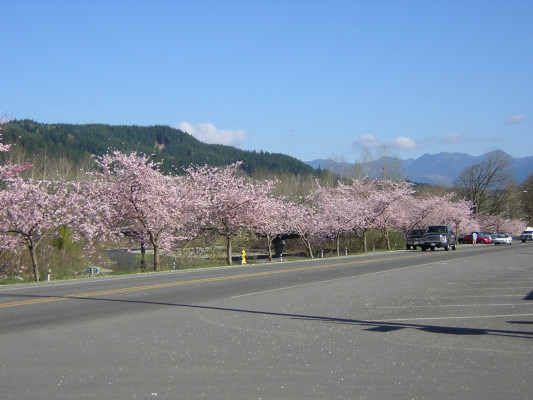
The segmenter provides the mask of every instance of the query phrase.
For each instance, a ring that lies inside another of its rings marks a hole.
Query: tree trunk
[[[390,251],[391,249],[389,233],[389,231],[385,229],[383,231],[382,229],[382,234],[384,237],[386,241],[386,249]]]
[[[227,265],[232,265],[232,249],[231,236],[227,235],[229,236],[226,236],[227,240]]]
[[[269,234],[267,234],[268,251],[269,261],[270,262],[274,261],[273,260],[272,251],[272,243],[273,239],[271,239],[271,235]]]
[[[338,233],[336,233],[335,236],[337,252],[337,256],[340,257],[340,234]]]
[[[154,255],[154,271],[160,271],[160,250],[159,245],[154,243],[153,245]]]
[[[155,234],[149,232],[150,241],[151,241],[153,247],[154,267],[153,266],[154,271],[160,271],[160,247],[158,241],[158,237],[154,235]]]
[[[26,239],[30,253],[32,262],[35,282],[39,282],[40,278],[39,273],[38,263],[37,259],[35,246],[31,237],[30,237]]]
[[[379,230],[381,233],[381,234],[385,240],[385,246],[387,247],[387,251],[391,249],[390,243],[390,239],[389,230],[385,228],[383,228]]]
[[[313,251],[312,248],[311,243],[310,241],[306,242],[308,243],[308,249],[310,256],[311,259],[314,259]]]
[[[144,240],[141,243],[141,266],[143,273],[146,269],[145,260],[145,256],[146,250]]]
[[[363,250],[364,254],[365,253],[368,251],[367,244],[367,229],[364,229],[362,232]]]
[[[306,247],[308,252],[311,259],[314,259],[314,256],[311,243],[311,239],[305,235],[300,237],[302,238],[301,239],[304,244]]]

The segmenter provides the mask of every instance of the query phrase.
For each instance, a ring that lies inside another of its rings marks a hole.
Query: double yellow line
[[[124,288],[90,292],[62,296],[44,297],[5,303],[0,304],[0,308],[5,308],[44,303],[74,299],[85,299],[98,296],[154,289],[204,283],[238,279],[295,272],[329,268],[348,265],[352,265],[392,260],[403,258],[411,258],[416,256],[369,259],[331,264],[302,267],[290,268],[279,270],[273,270],[233,275],[215,277],[191,280],[138,286]]]

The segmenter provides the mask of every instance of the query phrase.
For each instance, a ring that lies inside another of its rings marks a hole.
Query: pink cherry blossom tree
[[[271,263],[273,259],[272,250],[273,241],[283,235],[291,233],[290,223],[292,206],[290,202],[287,202],[282,199],[269,196],[265,196],[258,205],[258,212],[252,230],[261,237],[266,237],[267,243],[269,260]]]
[[[20,164],[15,164],[9,159],[4,165],[0,166],[0,179],[7,179],[12,178],[18,175],[22,171],[31,167],[31,163],[27,162]],[[11,145],[2,143],[2,135],[1,133],[2,125],[8,122],[7,118],[2,118],[0,121],[0,152],[8,152],[11,146]]]
[[[474,229],[472,209],[470,203],[453,199],[457,196],[453,193],[449,193],[441,196],[425,195],[417,195],[408,197],[402,200],[401,211],[398,215],[400,217],[398,227],[404,235],[413,229],[419,229],[435,224],[450,224],[458,234],[461,229]]]
[[[39,265],[36,251],[45,236],[52,234],[61,226],[70,224],[72,217],[70,202],[73,187],[69,184],[61,181],[50,182],[46,181],[35,182],[19,179],[12,179],[7,182],[5,189],[0,190],[0,234],[5,237],[10,236],[16,237],[20,243],[26,246],[30,253],[35,281],[40,281]]]
[[[527,220],[513,219],[509,219],[505,218],[502,222],[499,228],[499,232],[505,232],[509,233],[513,235],[519,235],[524,229],[527,226],[528,222]]]
[[[1,143],[2,136],[1,132],[2,128],[3,127],[1,126],[8,122],[6,118],[1,118],[0,121],[0,152],[6,152],[9,150],[10,146],[11,145],[8,145]]]
[[[442,219],[448,224],[452,226],[457,235],[462,234],[476,230],[479,230],[478,222],[473,210],[474,210],[473,203],[465,199],[456,200],[448,199],[443,199],[444,207],[443,205],[444,214],[448,215]]]
[[[392,203],[398,200],[396,196],[389,188],[395,187],[396,183],[392,181],[381,181],[365,179],[353,179],[349,188],[349,194],[352,205],[353,218],[351,220],[351,228],[361,239],[363,243],[363,252],[368,252],[367,240],[367,236],[370,229],[379,229],[379,219],[385,213]],[[410,190],[408,184],[404,190]]]
[[[258,182],[247,180],[242,176],[237,175],[242,163],[238,162],[224,167],[192,166],[186,170],[190,185],[193,191],[195,202],[196,222],[201,230],[214,232],[226,238],[226,257],[228,266],[232,264],[232,240],[243,232],[243,230],[254,226],[261,212],[261,204],[274,185],[274,181]]]
[[[95,159],[100,171],[92,174],[96,180],[90,187],[94,190],[87,205],[102,212],[90,223],[90,210],[83,213],[87,218],[81,226],[88,235],[104,235],[110,238],[126,235],[134,235],[140,240],[152,244],[154,271],[160,270],[160,249],[169,250],[176,241],[185,239],[183,228],[188,224],[190,204],[189,189],[184,178],[163,175],[158,168],[160,164],[151,161],[149,157],[133,152],[127,155],[116,150]]]
[[[23,204],[17,203],[22,191],[27,188],[17,174],[33,166],[28,162],[21,164],[16,164],[9,160],[5,164],[0,166],[0,221],[1,225],[0,230],[0,254],[7,251],[14,253],[18,251],[23,244],[28,245],[32,256],[34,275],[38,281],[38,267],[35,249],[36,245],[40,242],[39,233],[34,230],[30,232],[25,231],[22,227],[22,222],[20,218],[25,216],[12,208],[14,203],[15,208],[23,207]],[[0,121],[0,152],[8,152],[11,146],[1,143],[2,135],[1,133],[2,125],[9,121],[3,117]],[[10,212],[19,217],[16,221],[10,220]],[[22,228],[21,232],[17,232],[18,228]],[[27,234],[26,239],[22,232]]]
[[[447,196],[440,197],[440,200],[435,203],[428,217],[428,221],[432,224],[444,224],[452,226],[457,235],[462,232],[466,232],[479,229],[477,221],[473,212],[473,204],[467,200],[458,200],[454,199],[455,194],[452,193]]]
[[[405,237],[411,230],[425,228],[432,223],[428,218],[436,206],[440,201],[442,197],[426,195],[417,196],[413,195],[405,198],[401,200],[401,205],[397,206],[401,209],[398,214],[399,218],[398,223],[398,227]]]
[[[326,236],[335,238],[337,255],[340,256],[340,236],[352,228],[352,224],[357,215],[354,211],[358,207],[354,203],[354,199],[351,193],[353,188],[339,181],[335,187],[325,186],[321,186],[318,182],[316,188],[312,190],[309,196],[307,197],[315,209],[321,220],[321,229]]]
[[[306,249],[310,258],[314,258],[314,252],[313,245],[316,239],[322,236],[324,232],[323,216],[316,208],[309,204],[288,203],[288,219],[290,233],[291,232],[297,234],[299,239]]]
[[[414,191],[411,183],[405,182],[383,181],[376,182],[377,188],[372,197],[372,201],[378,206],[374,209],[376,212],[373,224],[374,228],[378,229],[385,239],[387,251],[391,249],[390,236],[391,229],[398,229],[402,222],[405,201],[413,196]]]
[[[520,234],[523,229],[527,226],[527,221],[518,219],[511,219],[506,217],[504,213],[496,215],[490,215],[486,214],[482,215],[483,216],[478,215],[478,219],[482,227],[483,231],[492,232],[501,232],[510,233],[514,235]]]

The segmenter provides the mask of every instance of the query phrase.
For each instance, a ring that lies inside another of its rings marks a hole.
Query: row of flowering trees
[[[96,170],[88,173],[83,181],[69,182],[57,179],[52,181],[37,181],[21,178],[18,174],[30,164],[18,165],[7,163],[0,171],[2,184],[0,192],[0,251],[16,254],[25,249],[30,253],[34,279],[39,282],[40,276],[36,249],[47,235],[53,235],[59,228],[67,226],[72,232],[74,238],[86,244],[89,250],[102,241],[117,241],[126,236],[148,244],[153,248],[154,270],[160,270],[160,250],[171,251],[180,242],[190,240],[208,232],[222,236],[226,242],[226,260],[231,265],[233,239],[244,231],[252,232],[267,239],[269,255],[272,259],[272,243],[275,238],[288,234],[297,235],[305,246],[311,258],[314,253],[313,246],[318,238],[335,238],[339,255],[339,239],[345,234],[356,233],[362,240],[365,252],[367,248],[367,235],[370,230],[380,231],[390,249],[389,232],[394,231],[404,232],[431,224],[450,224],[458,231],[466,232],[480,229],[479,222],[472,215],[472,205],[464,201],[453,201],[453,195],[417,197],[411,183],[361,179],[324,186],[319,184],[306,196],[296,202],[272,195],[276,181],[253,181],[240,172],[241,162],[223,167],[191,166],[178,175],[165,175],[148,156],[112,151],[101,157],[95,157]],[[502,225],[510,221],[499,221],[502,230],[512,231],[520,228]],[[0,151],[8,151],[4,145]]]

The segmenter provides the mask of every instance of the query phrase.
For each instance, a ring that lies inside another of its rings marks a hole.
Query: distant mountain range
[[[101,124],[45,124],[25,119],[12,121],[2,127],[2,142],[6,144],[17,144],[7,153],[0,153],[0,164],[5,157],[15,157],[15,161],[35,160],[40,156],[46,161],[64,158],[68,160],[75,166],[83,166],[83,160],[92,160],[90,155],[103,155],[110,149],[117,149],[126,152],[135,151],[145,154],[152,154],[155,161],[162,161],[161,170],[167,172],[191,165],[225,165],[238,161],[243,161],[243,168],[248,174],[262,176],[266,173],[277,175],[289,174],[321,176],[318,168],[335,172],[341,176],[354,165],[325,159],[304,162],[284,154],[241,150],[234,147],[202,143],[190,135],[180,130],[166,126],[154,126],[148,127],[120,125],[116,126]],[[465,168],[480,163],[490,153],[477,157],[466,154],[443,152],[435,155],[425,154],[417,159],[399,160],[404,177],[412,182],[451,186]],[[533,171],[533,157],[515,158],[507,155],[511,160],[511,166],[515,179],[521,184]]]
[[[412,182],[451,186],[456,179],[460,176],[464,169],[482,162],[488,156],[485,154],[477,157],[462,153],[441,152],[433,155],[425,154],[416,159],[399,160],[404,176]],[[511,160],[511,169],[516,180],[521,184],[533,171],[533,156],[518,158],[508,155]],[[344,176],[344,172],[354,165],[346,163],[341,163],[328,159],[317,159],[306,163],[314,168],[319,168],[328,170]]]

